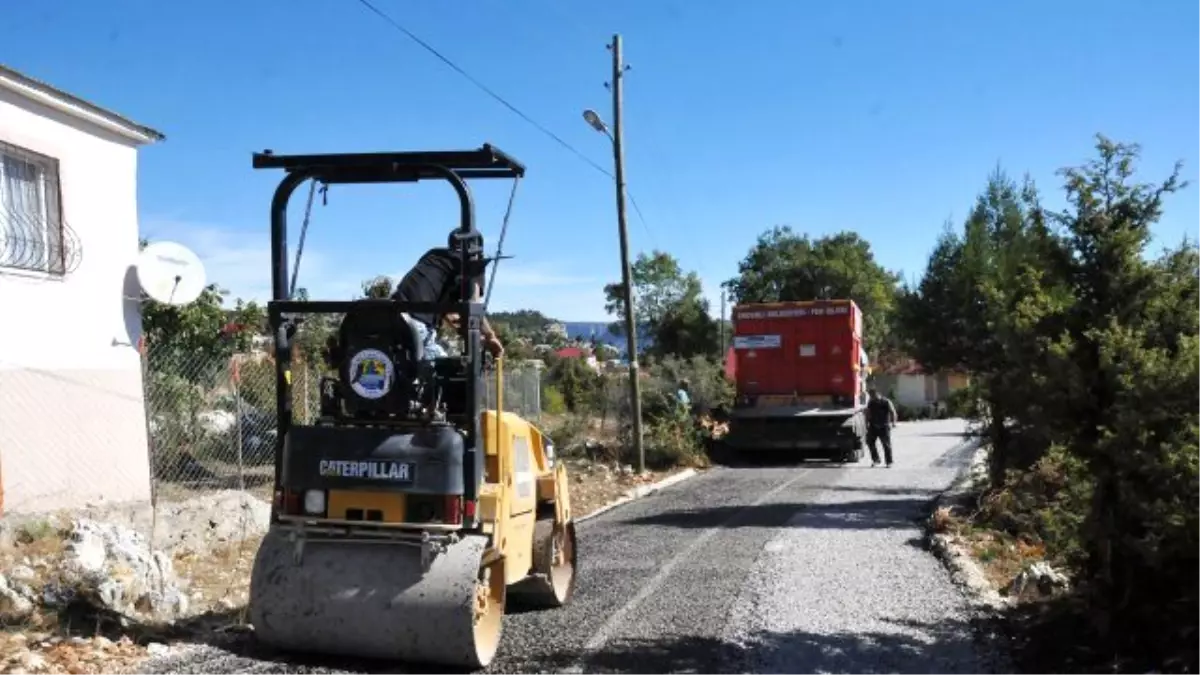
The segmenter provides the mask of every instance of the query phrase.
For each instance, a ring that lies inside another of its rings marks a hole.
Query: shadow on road
[[[820,490],[830,492],[845,492],[866,493],[882,495],[897,495],[910,496],[916,498],[932,499],[939,494],[941,490],[906,487],[870,486],[835,485],[823,486]]]
[[[754,634],[743,644],[709,637],[680,636],[612,641],[598,652],[583,657],[581,665],[584,672],[603,673],[806,672],[845,673],[969,673],[988,672],[988,665],[977,658],[976,636],[981,627],[964,621],[948,620],[934,624],[908,621],[889,621],[894,630],[886,632],[762,632]],[[538,668],[545,672],[565,669],[578,662],[579,653],[552,655],[537,662]]]
[[[931,466],[940,468],[959,467],[966,467],[984,440],[980,438],[967,438],[947,450],[931,463]]]
[[[742,506],[734,505],[688,510],[674,510],[623,520],[624,524],[670,527],[689,529],[761,527],[772,528],[788,525],[801,528],[855,530],[913,528],[928,514],[928,506],[933,497],[931,493],[912,497],[856,501],[829,504],[789,503]],[[793,515],[799,515],[795,522],[791,522]]]
[[[714,464],[730,468],[802,467],[808,469],[841,469],[855,465],[832,461],[826,458],[806,458],[800,450],[763,450],[741,451],[734,450],[717,442],[709,450],[709,457]]]

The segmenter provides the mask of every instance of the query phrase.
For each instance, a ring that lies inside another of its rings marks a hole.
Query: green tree
[[[726,284],[734,303],[748,303],[850,298],[859,306],[864,316],[864,341],[867,349],[875,354],[873,360],[879,363],[886,352],[895,350],[891,327],[892,315],[898,292],[899,275],[886,269],[876,261],[869,243],[854,232],[843,232],[813,240],[806,235],[799,235],[786,226],[776,226],[761,235],[739,265],[739,274]]]
[[[598,396],[603,390],[603,377],[597,373],[581,358],[565,358],[553,355],[547,359],[547,370],[542,382],[543,390],[552,389],[558,393],[550,395],[555,396],[560,394],[568,411],[575,413],[593,412]]]
[[[1063,233],[1066,251],[1055,259],[1077,298],[1070,311],[1066,330],[1055,346],[1071,391],[1070,450],[1086,462],[1095,486],[1086,528],[1086,568],[1111,635],[1138,631],[1160,611],[1179,607],[1179,591],[1186,590],[1184,605],[1194,626],[1198,608],[1196,570],[1200,563],[1196,505],[1198,497],[1196,401],[1200,398],[1200,332],[1196,302],[1197,270],[1194,253],[1178,250],[1155,262],[1144,257],[1153,224],[1161,218],[1163,197],[1180,189],[1179,167],[1160,184],[1134,182],[1138,145],[1116,143],[1100,135],[1095,161],[1063,171],[1069,208],[1052,217]]]
[[[917,288],[904,290],[899,297],[896,324],[910,353],[932,370],[952,369],[969,371],[976,380],[976,391],[986,403],[988,431],[994,449],[989,458],[993,484],[1000,485],[1011,466],[1027,467],[1037,460],[1048,446],[1046,417],[1062,413],[1050,407],[1030,407],[1028,395],[1042,386],[1036,364],[1046,362],[1046,347],[1037,335],[1052,333],[1070,299],[1069,290],[1045,270],[1057,246],[1046,225],[1036,190],[1028,180],[1020,187],[999,170],[992,174],[965,223],[961,237],[948,228],[939,239]]]
[[[685,272],[674,257],[667,253],[655,250],[650,254],[640,254],[631,266],[632,281],[634,286],[634,307],[638,322],[638,334],[652,338],[655,352],[663,354],[676,354],[687,357],[694,355],[715,355],[718,349],[718,326],[710,315],[708,300],[704,298],[701,280],[695,272]],[[606,311],[620,319],[611,329],[614,334],[622,335],[625,316],[621,283],[611,283],[605,286]]]
[[[920,283],[903,294],[899,325],[922,361],[972,370],[990,429],[993,493],[982,501],[992,522],[1022,537],[1035,537],[1054,545],[1051,555],[1077,571],[1079,592],[1097,634],[1076,639],[1102,652],[1105,667],[1139,656],[1121,670],[1142,667],[1194,672],[1200,593],[1195,572],[1200,563],[1200,518],[1195,506],[1200,497],[1200,429],[1195,410],[1200,391],[1200,256],[1188,241],[1154,259],[1146,255],[1152,225],[1161,217],[1164,197],[1180,189],[1178,170],[1156,185],[1134,181],[1138,147],[1099,137],[1096,160],[1063,171],[1068,207],[1058,213],[1046,212],[1028,182],[1021,189],[998,173],[991,178],[960,234],[943,234]]]
[[[547,325],[556,321],[536,310],[524,309],[510,312],[495,312],[489,314],[489,321],[499,333],[503,325],[513,337],[520,336],[532,338],[541,334]]]
[[[392,280],[386,276],[380,276],[364,281],[361,285],[363,298],[388,299],[393,292],[394,286]]]
[[[323,363],[324,355],[328,340],[337,333],[342,318],[341,314],[306,314],[293,339],[296,351],[299,357],[319,371],[324,367]],[[307,302],[311,296],[306,288],[297,288],[296,299],[303,302]]]

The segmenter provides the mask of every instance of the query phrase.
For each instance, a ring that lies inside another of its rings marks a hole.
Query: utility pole
[[[726,317],[726,292],[724,286],[721,287],[720,304],[719,339],[720,350],[718,356],[723,359],[726,351],[725,325]]]
[[[622,61],[621,35],[615,33],[609,49],[612,53],[612,80],[610,86],[613,96],[613,143],[617,210],[622,266],[622,274],[629,369],[629,381],[631,405],[633,440],[638,459],[638,473],[646,472],[641,408],[640,376],[638,362],[636,323],[633,299],[632,274],[629,253],[625,198],[623,139],[623,75],[627,68]]]

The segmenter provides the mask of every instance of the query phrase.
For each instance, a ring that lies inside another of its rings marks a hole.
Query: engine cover
[[[432,425],[413,431],[357,426],[316,426],[294,425],[287,432],[283,453],[283,484],[289,490],[368,488],[383,491],[392,490],[415,494],[454,495],[464,493],[463,461],[465,452],[464,438],[459,431],[448,425]]]

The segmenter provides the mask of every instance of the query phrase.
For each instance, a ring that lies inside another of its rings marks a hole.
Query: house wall
[[[893,402],[898,405],[913,407],[924,406],[927,402],[926,376],[921,374],[902,374],[895,377],[895,392]]]
[[[957,373],[952,373],[947,376],[949,391],[951,393],[967,387],[970,385],[970,378],[968,375]]]
[[[59,159],[63,219],[74,233],[82,253],[78,267],[64,277],[0,268],[0,304],[5,314],[0,326],[0,477],[5,512],[71,507],[97,501],[114,502],[149,498],[150,480],[140,359],[136,348],[141,329],[138,303],[125,300],[138,292],[130,270],[139,248],[136,191],[137,149],[130,141],[0,89],[0,141]]]
[[[939,375],[917,374],[881,374],[873,377],[873,382],[880,392],[890,396],[895,404],[913,407],[922,407],[945,399],[952,393],[969,385],[969,375],[950,373]]]

